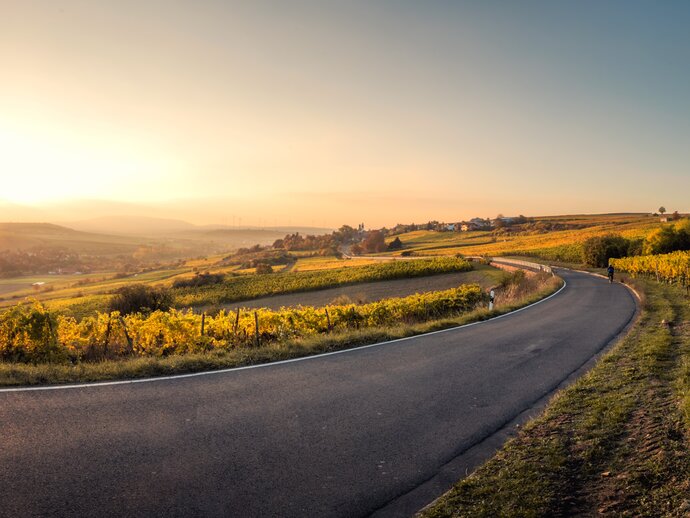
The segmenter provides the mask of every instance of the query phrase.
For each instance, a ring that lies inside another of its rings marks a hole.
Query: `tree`
[[[504,228],[506,225],[503,214],[498,214],[496,218],[495,218],[493,222],[493,226],[498,229],[500,228]]]
[[[663,206],[661,206],[658,210],[659,213],[663,215],[663,214],[667,212],[665,207]]]
[[[217,273],[214,274],[207,272],[199,274],[198,272],[194,277],[188,278],[178,279],[174,281],[172,287],[175,288],[185,288],[198,287],[222,283],[225,278],[225,274]]]
[[[386,251],[387,247],[385,243],[385,238],[383,233],[379,230],[375,230],[370,232],[367,237],[363,242],[362,245],[365,251],[369,253],[375,253],[382,252]]]
[[[690,220],[682,220],[674,225],[667,225],[654,231],[648,235],[644,243],[643,248],[644,254],[661,254],[681,250],[690,250]]]
[[[170,293],[167,289],[154,287],[140,284],[130,284],[119,289],[111,300],[109,306],[109,311],[118,311],[122,314],[140,313],[149,313],[158,310],[167,311],[172,305],[173,299]]]
[[[353,242],[358,236],[358,230],[348,225],[342,225],[334,234],[335,238],[338,243],[345,244]]]
[[[391,251],[395,250],[399,250],[404,246],[398,236],[388,245],[388,250]]]
[[[611,234],[603,236],[596,236],[588,239],[583,243],[582,252],[582,258],[585,264],[590,266],[603,268],[607,266],[610,258],[619,258],[628,255],[629,244],[628,240],[618,235]]]

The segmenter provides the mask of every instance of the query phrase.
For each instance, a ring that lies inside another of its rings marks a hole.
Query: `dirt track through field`
[[[264,297],[251,300],[223,304],[222,308],[233,309],[239,307],[276,309],[301,305],[322,306],[329,304],[339,297],[347,297],[354,302],[372,302],[386,298],[407,296],[416,293],[449,289],[464,284],[478,283],[483,288],[488,288],[496,283],[495,271],[486,267],[482,267],[469,272],[461,272],[423,277],[356,284],[314,291]]]

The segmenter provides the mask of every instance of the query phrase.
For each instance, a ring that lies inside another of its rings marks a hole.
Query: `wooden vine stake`
[[[125,336],[126,339],[128,344],[129,350],[129,352],[133,352],[133,343],[128,331],[125,320],[121,315],[119,319],[123,328]]]
[[[255,323],[255,330],[254,343],[255,347],[259,347],[259,323],[258,312],[254,311]]]
[[[240,315],[240,308],[238,307],[236,312],[236,316],[235,321],[233,327],[233,334],[236,335],[237,335],[239,321]]]
[[[112,323],[112,313],[109,313],[104,342],[103,351],[104,356],[107,356],[109,341],[111,331]]]

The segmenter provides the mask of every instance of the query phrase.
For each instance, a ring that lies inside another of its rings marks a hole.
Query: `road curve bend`
[[[568,286],[551,299],[505,317],[475,325],[366,348],[294,362],[200,376],[140,383],[38,391],[0,391],[0,516],[130,516],[347,517],[366,516],[380,510],[435,476],[443,467],[548,394],[617,336],[635,315],[636,302],[626,287],[578,272],[560,271]]]

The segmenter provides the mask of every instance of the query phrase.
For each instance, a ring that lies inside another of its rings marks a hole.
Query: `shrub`
[[[256,265],[256,274],[266,274],[273,273],[273,269],[271,265],[269,264],[264,263],[260,263]]]
[[[123,315],[135,313],[150,313],[158,310],[167,311],[172,305],[173,298],[169,291],[162,288],[157,288],[140,284],[134,284],[125,286],[119,289],[111,300],[108,308],[109,312],[116,311]]]
[[[524,270],[519,269],[512,272],[504,272],[500,281],[498,285],[502,288],[507,288],[514,285],[518,285],[524,281],[526,274]]]
[[[389,251],[398,250],[399,250],[404,246],[399,238],[400,237],[396,237],[387,247]]]
[[[198,274],[191,278],[183,279],[178,279],[173,282],[173,288],[201,287],[202,286],[218,284],[222,283],[225,277],[223,274],[213,274],[206,272],[207,273]]]
[[[582,258],[584,263],[590,266],[603,268],[609,264],[609,259],[623,257],[627,255],[629,244],[628,240],[618,235],[610,234],[608,235],[591,237],[584,242],[582,246]]]
[[[674,225],[668,225],[656,230],[649,235],[644,242],[643,249],[645,254],[663,254],[690,249],[690,220],[685,220],[679,222]]]
[[[387,247],[385,243],[385,239],[384,235],[381,231],[375,230],[377,231],[371,231],[363,242],[362,245],[365,251],[369,253],[378,253],[386,251]]]

